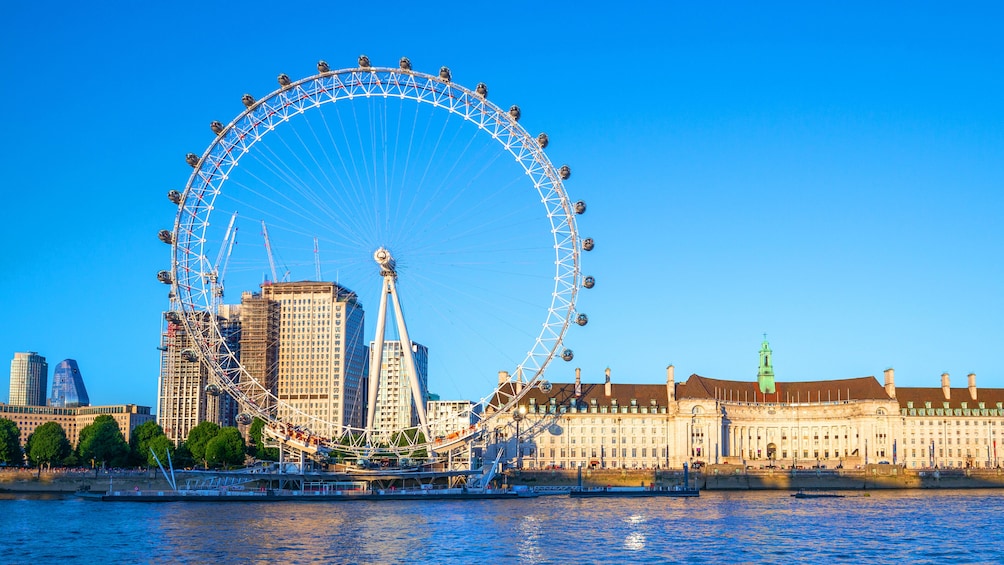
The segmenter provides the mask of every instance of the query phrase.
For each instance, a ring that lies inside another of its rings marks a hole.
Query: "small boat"
[[[842,498],[846,496],[842,494],[814,491],[808,492],[800,488],[797,492],[789,495],[797,499],[824,498]]]
[[[569,492],[569,496],[575,498],[618,497],[699,497],[701,492],[697,489],[692,489],[680,487],[612,487],[574,488]]]

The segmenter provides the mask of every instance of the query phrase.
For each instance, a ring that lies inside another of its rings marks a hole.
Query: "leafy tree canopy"
[[[264,421],[259,418],[255,418],[250,427],[248,434],[249,440],[248,451],[254,455],[257,459],[274,461],[278,460],[278,448],[266,448],[264,445],[263,431],[264,425]]]
[[[92,423],[81,430],[78,450],[81,460],[100,462],[104,466],[109,463],[113,465],[123,465],[128,461],[129,447],[125,441],[116,421],[109,415],[99,415]]]
[[[10,465],[21,465],[23,462],[23,454],[20,442],[20,431],[16,424],[11,420],[4,418],[0,418],[0,462]]]
[[[225,427],[220,430],[218,434],[207,443],[205,449],[205,458],[208,464],[229,466],[243,463],[245,455],[245,446],[243,438],[238,429],[234,427]]]
[[[206,447],[210,440],[220,433],[220,427],[216,424],[205,420],[190,430],[186,443],[188,448],[195,460],[203,462],[208,466],[208,462],[206,456]]]
[[[134,428],[131,434],[129,442],[131,454],[131,458],[134,464],[151,466],[156,464],[150,456],[149,450],[151,440],[162,436],[166,437],[161,427],[154,421],[148,421]],[[158,453],[158,457],[163,457],[164,453]],[[163,461],[165,465],[167,461]]]
[[[144,445],[146,449],[147,457],[145,461],[148,467],[157,467],[157,461],[149,450],[152,450],[160,460],[161,463],[166,469],[169,465],[167,454],[171,454],[170,464],[176,464],[175,451],[174,444],[166,435],[162,434],[149,439]]]
[[[32,464],[39,466],[46,465],[50,467],[53,463],[60,464],[69,454],[71,450],[65,431],[58,422],[46,422],[37,428],[29,437],[27,443],[27,451],[28,457]]]

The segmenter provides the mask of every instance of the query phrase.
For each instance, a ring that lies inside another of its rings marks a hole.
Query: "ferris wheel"
[[[259,99],[243,95],[244,110],[228,124],[212,121],[213,140],[201,155],[189,153],[185,160],[194,169],[184,189],[167,194],[177,208],[173,230],[161,230],[160,239],[172,247],[172,268],[157,277],[171,287],[172,309],[166,317],[192,337],[193,346],[181,353],[185,359],[206,364],[211,372],[208,394],[230,394],[240,407],[239,424],[261,417],[271,436],[306,453],[337,452],[358,457],[435,455],[487,431],[493,419],[513,408],[533,388],[551,390],[543,375],[554,358],[571,361],[574,352],[563,344],[569,328],[587,325],[588,317],[576,309],[577,292],[596,283],[580,273],[580,255],[595,243],[578,235],[575,217],[585,212],[585,202],[570,200],[563,186],[572,173],[567,165],[556,167],[546,155],[547,134],[532,135],[521,125],[519,106],[504,109],[489,100],[484,82],[472,90],[455,83],[447,66],[434,75],[414,71],[406,57],[395,67],[375,67],[362,55],[356,67],[334,70],[321,60],[314,75],[296,81],[280,73],[278,89]],[[479,398],[441,422],[425,412],[425,402],[434,386],[446,398]],[[410,404],[415,413],[403,420],[380,416],[373,407],[394,402]],[[363,309],[379,304],[375,340],[364,330]]]

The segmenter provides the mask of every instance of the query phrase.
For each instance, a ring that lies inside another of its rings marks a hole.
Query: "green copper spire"
[[[775,393],[775,387],[774,374],[771,363],[771,356],[772,352],[768,343],[766,333],[765,334],[761,349],[759,353],[760,359],[757,380],[758,387],[761,393],[768,394]]]

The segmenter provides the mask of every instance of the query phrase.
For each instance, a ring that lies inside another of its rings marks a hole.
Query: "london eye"
[[[334,70],[321,60],[315,74],[296,81],[279,74],[277,89],[260,98],[244,94],[240,113],[230,122],[212,121],[209,147],[184,159],[193,169],[183,189],[168,192],[177,209],[172,229],[160,231],[160,239],[171,246],[171,268],[157,275],[172,290],[169,319],[191,335],[194,346],[182,353],[186,361],[206,363],[211,373],[208,393],[231,395],[240,407],[239,424],[264,419],[268,434],[293,449],[323,455],[336,451],[349,457],[433,457],[486,432],[496,417],[512,409],[532,387],[550,390],[544,374],[552,361],[570,362],[575,354],[565,342],[571,328],[587,325],[588,317],[575,307],[579,291],[596,283],[580,271],[580,256],[595,244],[579,235],[575,219],[585,211],[585,202],[571,200],[565,190],[572,168],[553,164],[545,152],[551,141],[545,133],[533,134],[523,127],[521,108],[493,103],[484,82],[471,89],[456,83],[447,67],[432,75],[413,70],[407,57],[395,67],[376,67],[363,55],[354,67]],[[273,297],[292,297],[270,316],[290,326],[289,336],[313,335],[307,342],[264,330],[264,363],[251,362],[253,329],[248,312],[260,296]],[[425,401],[434,389],[444,398],[475,398],[446,425],[425,412]],[[410,398],[416,414],[406,422],[381,422],[373,406],[403,396]],[[334,312],[304,299],[295,292],[316,292],[320,283],[336,304]],[[400,381],[388,378],[387,343],[400,342]],[[245,328],[235,331],[226,304],[241,303]],[[361,322],[364,307],[368,327],[378,306],[376,335]],[[330,323],[334,333],[317,334],[312,325]],[[344,376],[334,387],[322,381],[335,372]]]

